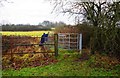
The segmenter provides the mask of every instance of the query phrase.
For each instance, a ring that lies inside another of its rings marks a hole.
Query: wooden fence
[[[26,54],[30,53],[34,54],[39,53],[54,53],[54,54],[57,58],[58,54],[58,34],[54,34],[54,36],[50,38],[53,38],[53,43],[47,43],[43,44],[43,46],[48,45],[50,45],[54,47],[54,51],[52,52],[35,52],[37,51],[29,52],[23,52],[25,51],[21,52],[13,52],[12,49],[13,47],[22,46],[34,46],[39,45],[39,43],[35,44],[14,44],[16,43],[13,44],[14,41],[12,40],[15,40],[11,38],[7,40],[11,41],[10,42],[10,44],[2,45],[2,47],[7,47],[11,48],[10,51],[11,49],[10,53],[6,53],[2,52],[2,55],[10,55],[11,59],[12,59],[14,54]],[[40,36],[39,39],[40,41]],[[48,36],[48,38],[49,38],[49,37]]]

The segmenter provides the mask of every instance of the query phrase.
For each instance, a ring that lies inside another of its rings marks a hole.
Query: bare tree
[[[4,6],[4,2],[10,3],[14,3],[12,1],[8,0],[0,0],[0,6]]]
[[[74,0],[76,1],[70,0],[54,0],[52,1],[54,5],[55,5],[53,10],[55,11],[59,11],[61,13],[69,13],[71,15],[83,15],[84,17],[85,18],[93,23],[94,26],[98,26],[102,17],[104,17],[104,15],[107,15],[110,11],[112,8],[111,8],[113,3],[113,6],[115,2],[107,2],[107,0],[101,0],[103,1],[99,0],[94,0],[94,3],[93,0],[86,0],[89,2],[82,2],[82,0]],[[117,3],[119,3],[118,1]]]

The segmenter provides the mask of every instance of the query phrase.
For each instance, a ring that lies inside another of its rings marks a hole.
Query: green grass
[[[31,37],[38,36],[39,37],[40,36],[44,33],[49,33],[47,32],[54,33],[51,31],[4,31],[0,32],[1,33],[3,34],[1,35],[7,35],[8,36],[12,35],[17,36],[33,36]]]
[[[19,70],[15,70],[11,69],[7,70],[3,70],[2,74],[4,75],[2,76],[118,76],[119,71],[115,69],[113,70],[106,70],[103,68],[97,68],[93,67],[93,68],[89,66],[90,61],[92,61],[93,63],[94,57],[93,55],[91,59],[80,62],[74,60],[76,59],[81,56],[76,53],[71,53],[70,51],[70,54],[67,50],[65,53],[62,51],[58,54],[60,55],[56,58],[60,61],[58,63],[49,65],[48,66],[40,67],[27,68],[23,68]]]

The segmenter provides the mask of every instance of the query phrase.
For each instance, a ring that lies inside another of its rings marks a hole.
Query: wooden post
[[[54,47],[55,55],[57,58],[58,54],[58,34],[54,34]]]
[[[10,53],[11,58],[10,61],[12,65],[13,59],[13,54],[12,50],[13,46],[13,40],[11,35],[10,42],[10,47],[11,55]]]
[[[71,46],[70,43],[71,45],[70,40],[70,32],[69,35],[69,50],[71,49],[70,46]]]

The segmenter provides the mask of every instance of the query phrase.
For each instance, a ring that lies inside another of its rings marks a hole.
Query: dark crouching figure
[[[45,33],[43,33],[43,36],[42,34],[39,46],[43,46],[43,43],[45,43]]]
[[[45,44],[48,40],[48,37],[49,31],[48,34],[43,33],[43,36],[42,34],[39,46],[41,46],[41,51],[46,51],[47,47],[44,46],[44,42]]]
[[[45,33],[45,42],[49,41],[48,40],[49,31],[46,35]]]

